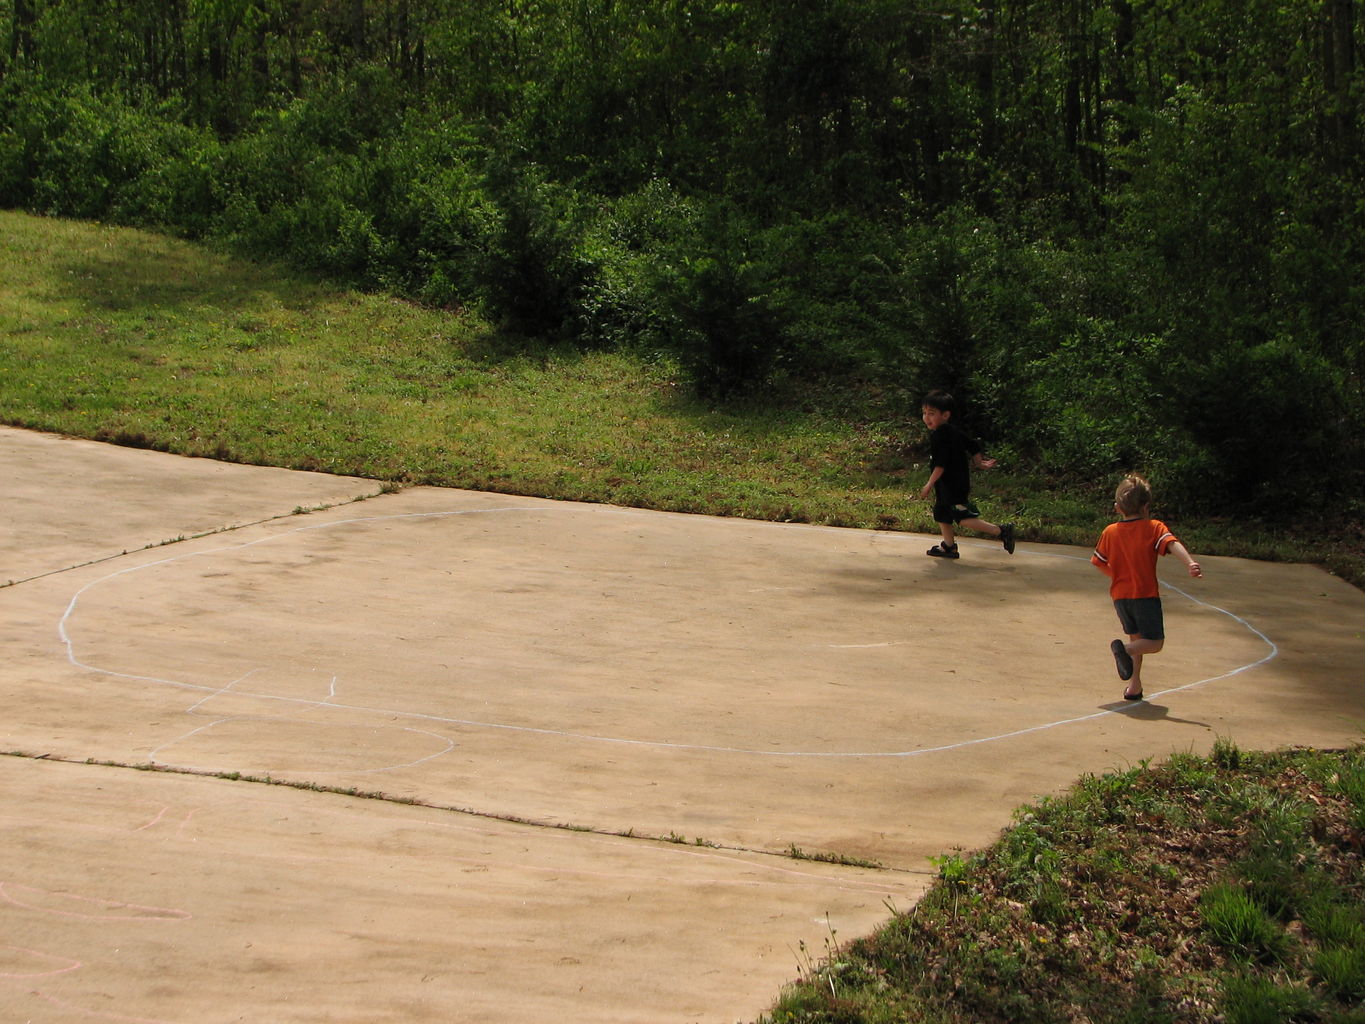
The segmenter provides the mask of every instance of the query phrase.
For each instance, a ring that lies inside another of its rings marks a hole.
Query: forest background
[[[1166,511],[1280,524],[1313,522],[1358,545],[1365,511],[1365,151],[1360,130],[1362,9],[1346,0],[0,0],[0,207],[153,229],[486,319],[511,345],[615,348],[677,361],[696,394],[711,402],[786,401],[848,387],[913,419],[923,390],[948,387],[993,453],[1063,480],[1106,481],[1132,467],[1152,475]]]

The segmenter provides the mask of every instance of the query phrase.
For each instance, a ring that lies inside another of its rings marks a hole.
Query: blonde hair
[[[1118,509],[1125,515],[1133,516],[1141,514],[1143,510],[1149,508],[1152,500],[1151,486],[1146,479],[1136,474],[1129,474],[1119,483],[1115,493],[1115,502]]]

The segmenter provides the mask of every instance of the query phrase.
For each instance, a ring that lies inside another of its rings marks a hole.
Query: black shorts
[[[1122,628],[1126,634],[1150,640],[1164,640],[1164,619],[1161,599],[1159,598],[1115,599],[1114,604]]]
[[[951,523],[956,524],[965,519],[973,519],[980,518],[980,513],[973,503],[968,500],[957,503],[945,502],[936,499],[933,511],[934,521],[938,523]]]

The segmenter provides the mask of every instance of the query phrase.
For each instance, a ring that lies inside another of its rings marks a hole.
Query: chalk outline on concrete
[[[1082,715],[1038,724],[990,736],[901,751],[810,751],[745,748],[625,738],[426,714],[420,712],[345,704],[329,699],[317,700],[266,693],[234,690],[237,695],[265,701],[278,701],[307,708],[389,716],[465,728],[509,731],[589,742],[652,748],[770,757],[841,759],[901,759],[951,751],[1099,719],[1110,715],[1130,713],[1141,705],[1113,706]],[[125,568],[84,584],[70,600],[58,624],[59,637],[72,666],[108,676],[172,686],[206,693],[204,700],[226,691],[224,687],[210,687],[178,680],[112,671],[79,660],[67,627],[85,593],[111,579],[193,558],[243,550],[303,532],[406,519],[429,519],[515,512],[549,514],[560,510],[554,505],[510,505],[482,508],[355,517],[326,523],[312,523],[246,542],[186,553]],[[1231,678],[1277,658],[1280,648],[1267,635],[1240,616],[1164,581],[1161,586],[1200,606],[1227,616],[1270,647],[1267,655],[1223,673],[1152,693],[1148,700]],[[1020,547],[1019,554],[1079,561],[1079,556],[1033,551]],[[611,507],[601,510],[609,514],[645,516],[649,513]],[[838,530],[834,527],[811,527],[820,530]],[[428,733],[451,742],[440,734]],[[439,756],[447,750],[421,759]]]

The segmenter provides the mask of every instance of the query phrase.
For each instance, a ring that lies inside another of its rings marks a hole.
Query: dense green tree
[[[1364,486],[1365,160],[1360,129],[1362,5],[1342,0],[0,0],[0,203],[56,214],[105,218],[214,239],[443,305],[477,305],[505,326],[567,342],[669,345],[712,394],[757,387],[774,374],[811,378],[836,373],[909,390],[946,383],[972,399],[984,429],[1010,438],[1018,453],[1087,476],[1137,464],[1158,466],[1172,493],[1272,512],[1305,487],[1360,503]],[[1299,447],[1286,449],[1281,422],[1292,415]]]

